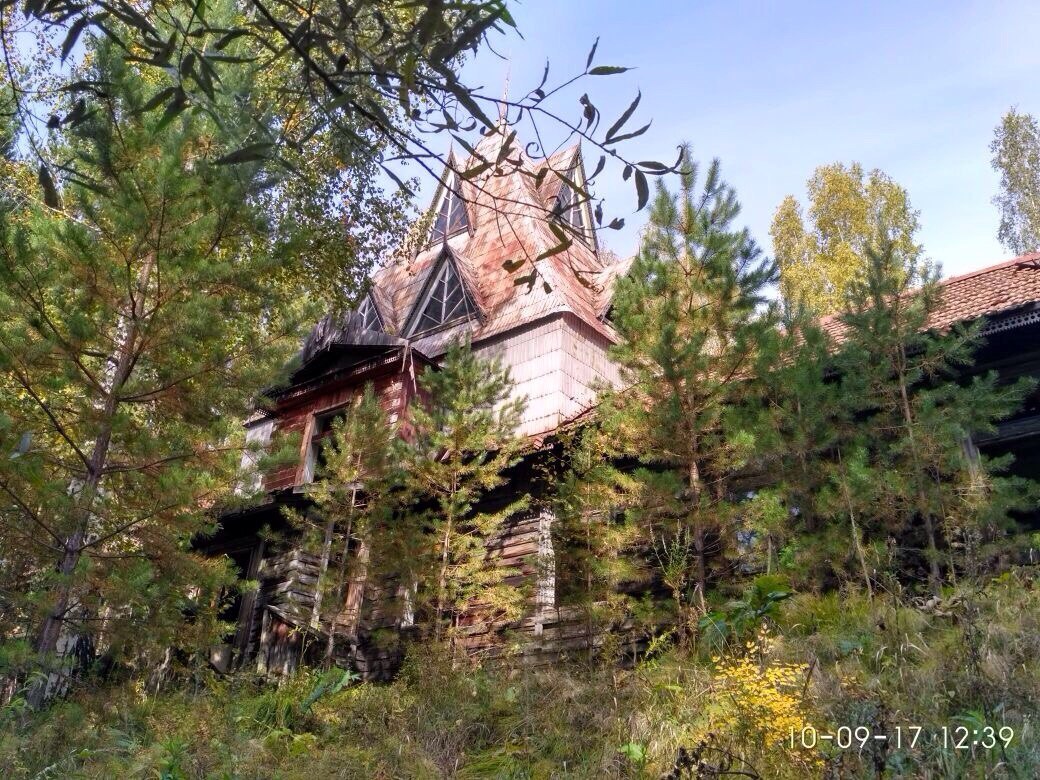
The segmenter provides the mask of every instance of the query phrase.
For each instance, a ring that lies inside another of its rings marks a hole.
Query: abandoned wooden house
[[[432,200],[429,239],[414,256],[379,269],[358,309],[340,318],[323,318],[307,339],[289,384],[272,393],[271,403],[247,422],[247,440],[264,444],[292,432],[300,436],[298,462],[255,477],[264,497],[252,507],[223,515],[220,530],[203,544],[208,553],[229,555],[246,579],[259,581],[259,588],[238,598],[227,613],[239,630],[213,658],[218,665],[256,664],[262,672],[288,671],[298,663],[304,638],[318,630],[312,621],[316,560],[299,550],[269,549],[259,531],[265,526],[284,527],[283,507],[305,507],[330,423],[371,382],[392,422],[406,421],[418,370],[435,365],[451,341],[467,335],[477,353],[500,358],[510,369],[517,394],[528,399],[518,433],[539,444],[591,407],[597,385],[620,381],[608,350],[617,337],[607,318],[614,282],[628,267],[598,245],[589,208],[558,175],[537,176],[545,167],[581,184],[585,175],[579,148],[573,146],[539,162],[523,158],[518,169],[465,180],[448,174]],[[948,280],[939,325],[986,316],[987,343],[974,370],[996,369],[1008,377],[1030,374],[1040,377],[1040,255],[1029,255]],[[543,508],[513,523],[496,548],[503,564],[519,566],[537,582],[529,612],[512,633],[522,638],[524,660],[535,663],[589,643],[578,618],[556,605],[550,510]],[[349,584],[339,625],[343,635],[341,658],[370,678],[391,674],[396,658],[380,649],[374,638],[380,630],[411,631],[415,620],[406,591],[388,595],[359,577]],[[992,451],[1015,450],[1019,471],[1040,478],[1040,398],[1037,394],[1016,418],[1002,424],[999,433],[975,444]],[[541,256],[559,242],[545,218],[547,207],[579,236],[565,252]],[[518,493],[544,490],[529,467],[514,472],[510,488]],[[517,284],[512,267],[519,260],[538,271],[536,284]],[[496,637],[473,636],[468,648],[494,654]]]
[[[239,599],[232,607],[240,628],[219,663],[256,660],[261,669],[287,669],[297,662],[294,647],[311,628],[310,614],[315,576],[314,561],[300,551],[268,551],[258,532],[263,526],[282,527],[283,506],[305,506],[329,423],[371,382],[393,424],[406,419],[416,390],[415,377],[425,366],[435,365],[452,341],[467,336],[478,354],[497,357],[510,368],[515,396],[527,398],[518,433],[538,443],[591,405],[597,385],[617,382],[617,371],[607,353],[616,336],[606,319],[613,281],[627,266],[599,247],[589,206],[558,175],[538,173],[555,170],[581,186],[585,176],[579,148],[575,145],[537,163],[523,157],[519,168],[468,180],[447,173],[432,202],[432,224],[425,246],[407,261],[390,264],[375,274],[369,291],[357,310],[337,319],[323,318],[307,339],[289,385],[272,393],[272,403],[247,422],[247,440],[262,443],[295,431],[302,442],[297,464],[260,475],[265,499],[253,508],[224,516],[220,532],[204,544],[207,552],[230,555],[244,577],[260,581],[260,589]],[[343,629],[353,642],[352,661],[370,675],[386,673],[375,656],[366,652],[366,642],[379,628],[406,628],[413,619],[403,596],[395,605],[369,600],[372,583],[352,582],[346,599],[354,622]],[[523,565],[530,574],[551,554],[548,512],[517,521],[497,546],[505,565]],[[537,604],[521,629],[543,642],[560,639],[551,581],[537,584]],[[536,259],[561,242],[545,219],[549,209],[567,221],[574,238],[567,251]],[[537,283],[519,285],[511,265],[518,260],[537,270]],[[528,472],[521,470],[515,490],[538,491]]]

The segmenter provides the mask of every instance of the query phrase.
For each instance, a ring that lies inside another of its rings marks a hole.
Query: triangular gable
[[[374,332],[385,332],[385,327],[378,310],[370,293],[365,296],[356,313],[360,317],[363,329]]]
[[[595,235],[589,199],[581,197],[566,180],[570,180],[582,190],[586,187],[583,165],[580,155],[576,155],[572,165],[563,176],[549,174],[559,180],[558,189],[551,210],[553,218],[567,223],[577,236],[595,250]]]
[[[431,230],[430,239],[431,244],[443,241],[468,229],[470,223],[465,201],[460,195],[462,185],[458,176],[452,173],[441,186],[435,203],[434,220]]]
[[[476,313],[476,308],[450,253],[445,251],[429,276],[410,317],[405,332],[410,336],[432,330],[448,324],[470,318]]]

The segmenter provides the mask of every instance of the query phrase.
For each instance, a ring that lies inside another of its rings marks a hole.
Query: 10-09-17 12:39
[[[862,750],[870,743],[884,743],[896,749],[913,749],[924,739],[939,742],[944,749],[967,750],[978,748],[989,750],[998,746],[1009,747],[1014,738],[1014,730],[1011,726],[971,728],[964,726],[944,726],[936,732],[926,735],[922,726],[896,726],[891,732],[876,733],[866,726],[841,726],[833,732],[819,730],[812,726],[807,726],[799,730],[791,729],[788,743],[791,749],[798,747],[810,749],[829,743],[842,750],[853,749]]]

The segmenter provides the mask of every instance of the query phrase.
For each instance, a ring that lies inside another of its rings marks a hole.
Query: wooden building
[[[941,329],[959,323],[983,319],[982,334],[984,340],[974,357],[974,363],[966,371],[967,376],[997,371],[1002,379],[1009,382],[1023,376],[1030,376],[1040,380],[1040,253],[1032,253],[943,280],[941,305],[930,321],[930,327]],[[992,455],[1010,454],[1014,455],[1013,472],[1040,481],[1040,389],[1037,389],[1013,418],[1001,422],[996,434],[976,436],[972,445]],[[833,339],[841,340],[843,325],[838,317],[830,317],[822,324]],[[1040,507],[1034,516],[1040,526]]]
[[[259,532],[262,527],[284,528],[283,507],[304,508],[329,425],[371,382],[392,422],[406,425],[409,404],[416,394],[416,374],[439,360],[453,340],[469,338],[476,353],[499,358],[510,369],[515,395],[527,399],[518,434],[531,439],[534,451],[564,423],[586,411],[595,400],[595,387],[618,381],[618,373],[607,353],[616,336],[606,319],[613,282],[627,265],[598,247],[591,210],[566,182],[584,183],[585,171],[576,145],[538,162],[518,153],[519,163],[469,179],[446,173],[430,208],[431,227],[424,245],[413,257],[389,264],[373,276],[370,290],[354,313],[321,320],[307,339],[289,385],[271,393],[272,403],[247,422],[247,440],[265,445],[289,433],[298,433],[301,444],[297,463],[249,477],[265,496],[255,507],[222,516],[221,530],[204,544],[206,551],[230,556],[245,578],[260,581],[259,590],[234,602],[226,614],[240,625],[234,639],[213,658],[218,665],[256,661],[261,671],[289,670],[297,661],[300,646],[315,629],[311,620],[316,563],[300,551],[268,549]],[[374,583],[355,582],[347,597],[358,623],[349,630],[349,660],[371,676],[385,675],[395,660],[369,648],[371,638],[383,629],[407,630],[412,621],[405,593],[389,599]],[[551,568],[550,515],[542,509],[513,523],[505,537],[493,543],[502,564],[519,567],[531,575]],[[575,644],[554,604],[551,580],[537,582],[531,615],[514,628],[549,646],[557,638]],[[512,489],[534,493],[541,490],[528,463],[512,474]],[[551,253],[561,240],[545,217],[548,210],[565,223],[572,240],[566,251]],[[493,135],[476,153],[496,160],[499,137]],[[473,637],[469,647],[494,653],[492,637]]]
[[[289,385],[272,394],[272,403],[247,422],[247,439],[264,444],[294,431],[301,437],[297,462],[269,473],[252,475],[265,498],[250,508],[223,516],[220,531],[203,545],[210,553],[230,555],[245,578],[260,581],[259,590],[232,603],[227,615],[239,623],[237,635],[213,656],[217,665],[255,663],[263,672],[287,671],[299,662],[302,646],[319,631],[312,619],[316,561],[298,550],[268,549],[259,532],[263,526],[284,527],[283,507],[304,508],[329,424],[371,382],[392,422],[406,424],[417,373],[437,363],[452,340],[468,337],[477,353],[500,358],[511,370],[516,394],[528,400],[518,433],[531,439],[533,455],[564,424],[586,412],[595,401],[595,387],[620,380],[607,351],[617,338],[607,319],[614,281],[628,266],[598,246],[590,210],[564,181],[585,181],[580,150],[575,146],[539,162],[524,157],[508,171],[489,171],[471,180],[446,175],[431,204],[431,227],[425,246],[411,258],[388,265],[373,276],[371,289],[354,313],[322,320],[309,336]],[[997,369],[1008,378],[1028,373],[1040,378],[1040,255],[1029,255],[945,281],[945,303],[933,326],[985,316],[987,342],[973,370]],[[578,618],[556,607],[550,512],[543,508],[519,520],[494,544],[499,558],[538,579],[528,616],[511,628],[523,647],[522,657],[533,664],[589,642]],[[398,658],[378,646],[379,631],[415,631],[407,593],[360,580],[351,582],[344,606],[342,658],[373,678],[391,673]],[[1015,451],[1017,470],[1040,479],[1040,393],[1016,417],[1002,424],[998,434],[975,443],[992,452]],[[511,473],[510,490],[534,493],[544,490],[529,462]],[[560,240],[545,218],[547,207],[577,235],[566,252],[548,253]],[[504,652],[499,636],[473,636],[470,651],[494,655]],[[491,146],[477,151],[488,159],[497,158]]]

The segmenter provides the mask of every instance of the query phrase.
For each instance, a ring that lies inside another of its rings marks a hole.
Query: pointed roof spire
[[[511,58],[508,58],[502,94],[499,104],[499,123],[502,127],[508,122],[508,107],[507,103],[509,94],[511,75]]]

